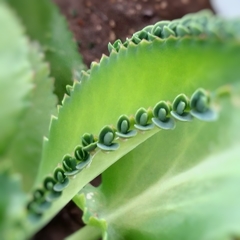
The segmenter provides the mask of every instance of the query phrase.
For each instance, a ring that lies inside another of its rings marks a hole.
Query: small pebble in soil
[[[136,4],[136,9],[140,11],[142,9],[142,5],[140,4]]]
[[[97,31],[101,31],[102,30],[102,26],[101,25],[97,25],[96,28]]]
[[[116,40],[116,36],[115,33],[112,31],[110,31],[109,36],[109,40],[110,42],[114,42],[115,38]]]
[[[109,26],[113,28],[116,26],[116,22],[115,21],[111,19],[109,22]]]
[[[154,14],[153,10],[151,9],[145,9],[142,13],[144,17],[146,17],[151,18]]]
[[[169,4],[165,1],[164,1],[160,3],[160,7],[161,9],[165,9],[168,5]]]

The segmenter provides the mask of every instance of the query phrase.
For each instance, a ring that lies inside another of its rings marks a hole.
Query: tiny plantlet
[[[125,41],[118,40],[108,45],[109,56],[103,55],[99,62],[93,62],[89,70],[78,70],[81,62],[65,24],[63,30],[65,47],[61,50],[53,43],[59,39],[53,35],[52,40],[38,35],[27,20],[27,15],[17,2],[9,1],[9,3],[0,3],[0,25],[4,23],[3,36],[0,40],[0,89],[2,96],[0,103],[3,114],[0,118],[3,128],[0,137],[0,181],[1,185],[0,220],[0,240],[29,239],[46,224],[71,200],[83,211],[83,219],[85,226],[65,239],[71,240],[80,239],[129,240],[189,239],[199,240],[240,239],[240,153],[239,149],[240,143],[240,20],[224,20],[208,11],[191,14],[172,21],[162,21],[138,31]],[[44,0],[36,4],[49,10],[48,14],[57,16],[61,26],[63,20],[52,4]],[[70,75],[61,79],[56,71],[58,62]],[[89,183],[100,174],[103,176],[101,186],[95,187]],[[75,61],[65,63],[60,56],[63,51]],[[50,62],[51,75],[55,77],[55,93],[53,94],[53,82],[49,76],[49,67],[44,61]],[[22,23],[26,28],[31,40],[27,39],[23,30]],[[33,39],[38,40],[40,45],[31,44]],[[71,71],[74,71],[74,80],[71,85]],[[56,108],[57,96],[60,103]],[[12,85],[12,79],[16,79],[16,83]],[[23,20],[20,24],[18,17]],[[46,56],[44,60],[42,50]],[[11,100],[12,104],[6,104]]]

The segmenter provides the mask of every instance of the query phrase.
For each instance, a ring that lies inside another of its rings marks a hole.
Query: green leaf
[[[46,60],[50,63],[51,71],[51,75],[56,79],[55,84],[55,90],[60,102],[66,90],[66,84],[72,84],[72,79],[76,77],[73,75],[83,69],[83,65],[81,57],[78,52],[76,43],[73,41],[73,37],[71,33],[68,29],[67,23],[63,16],[59,12],[56,6],[49,0],[34,1],[30,0],[21,0],[17,1],[13,0],[6,1],[11,5],[20,17],[26,28],[27,34],[32,38],[30,39],[39,41],[45,50]]]
[[[130,40],[123,45],[119,42],[114,44],[109,57],[103,56],[99,64],[93,62],[90,70],[82,73],[81,83],[75,83],[70,93],[71,96],[66,95],[63,101],[63,106],[59,108],[58,118],[52,118],[49,139],[45,141],[42,160],[35,185],[36,189],[41,188],[46,177],[53,173],[55,168],[59,165],[67,154],[74,156],[74,150],[81,142],[81,137],[88,133],[98,136],[100,132],[106,125],[116,129],[117,121],[121,115],[134,116],[139,109],[145,109],[151,116],[151,109],[160,101],[172,101],[180,94],[184,94],[189,97],[200,87],[214,93],[218,88],[227,84],[234,87],[240,74],[239,64],[240,46],[237,34],[227,38],[223,34],[229,30],[223,27],[219,38],[206,32],[207,23],[214,23],[215,18],[208,19],[204,17],[203,31],[199,37],[187,35],[186,37],[170,37],[166,39],[162,39],[156,36],[152,37],[152,40],[140,39],[137,45]],[[76,176],[70,180],[67,188],[62,192],[62,196],[52,203],[51,207],[33,227],[30,231],[38,228],[47,222],[54,215],[84,186],[91,180],[142,143],[149,140],[148,151],[153,151],[151,137],[160,131],[156,127],[139,133],[127,141],[118,140],[114,141],[120,145],[117,150],[107,153],[98,149],[94,153],[91,165],[82,171],[76,171]],[[160,150],[159,146],[163,146],[163,149],[174,153],[173,149],[168,147],[176,141],[170,140],[167,145],[163,144],[168,133],[170,139],[174,139],[175,133],[181,142],[182,135],[178,135],[176,131],[165,131],[161,131],[158,136],[164,132],[164,137],[161,137],[162,144],[157,147],[156,153]],[[191,122],[186,124],[176,123],[176,130],[179,124],[189,131],[188,135],[195,131],[196,124],[214,126],[215,123],[201,123],[195,121],[190,128]],[[147,123],[152,119],[144,117],[138,124]],[[196,15],[196,21],[202,20],[202,15]],[[141,155],[142,159],[146,155]]]
[[[102,174],[102,184],[98,189],[91,186],[83,188],[81,195],[75,197],[75,202],[85,211],[83,218],[85,222],[102,230],[104,239],[131,239],[135,240],[180,239],[194,239],[198,240],[207,239],[232,239],[240,235],[240,204],[239,200],[240,192],[239,184],[240,180],[240,163],[239,159],[240,153],[240,106],[233,106],[233,102],[225,100],[220,104],[222,108],[218,121],[213,124],[196,121],[185,124],[179,122],[175,130],[171,132],[162,131],[139,146],[125,156]],[[81,230],[79,234],[75,233],[75,236],[81,237]]]
[[[99,228],[91,226],[87,226],[85,227],[84,227],[79,231],[74,234],[73,234],[65,239],[66,240],[77,240],[82,239],[93,240],[100,239],[101,235],[101,232]]]
[[[19,177],[11,175],[5,171],[1,169],[0,176],[0,197],[1,195],[0,202],[0,239],[6,239],[11,240],[20,239],[18,240],[24,239],[24,224],[22,221],[25,211],[24,212],[25,202],[25,196],[22,191],[20,185],[20,181]]]
[[[225,83],[231,83],[237,79],[239,74],[238,63],[239,46],[230,42],[226,44],[215,41],[196,40],[184,38],[186,39],[170,39],[166,41],[157,40],[149,43],[143,42],[137,46],[132,45],[127,49],[122,49],[117,55],[113,52],[108,59],[104,59],[99,65],[95,65],[92,69],[91,74],[86,80],[82,80],[81,84],[76,83],[73,91],[70,97],[66,96],[63,106],[59,108],[59,112],[58,119],[53,119],[50,132],[49,139],[46,143],[42,162],[38,177],[38,183],[61,162],[64,155],[73,152],[74,148],[80,143],[80,138],[87,132],[98,135],[101,129],[107,124],[111,124],[116,125],[118,117],[124,114],[130,116],[135,114],[138,109],[143,106],[148,107],[153,107],[159,100],[172,100],[180,93],[184,93],[189,96],[200,86],[203,88],[214,90]],[[136,78],[136,82],[131,80]]]
[[[0,137],[0,156],[4,154],[12,137],[13,136],[18,124],[18,120],[28,104],[27,96],[32,86],[31,82],[32,72],[28,57],[29,52],[27,40],[25,38],[23,34],[23,30],[14,15],[2,1],[0,4],[0,24],[1,28],[0,47],[0,122],[1,126]]]
[[[29,54],[29,60],[31,64],[32,70],[34,72],[33,81],[34,87],[30,93],[29,99],[30,103],[29,107],[25,111],[18,123],[18,130],[15,134],[12,143],[9,148],[8,157],[12,162],[12,169],[16,172],[20,173],[22,177],[24,190],[30,190],[35,180],[41,159],[43,140],[43,135],[47,137],[51,114],[55,114],[56,110],[56,104],[57,100],[53,93],[53,80],[49,78],[49,69],[47,64],[43,62],[43,55],[36,46],[29,46],[31,51]]]

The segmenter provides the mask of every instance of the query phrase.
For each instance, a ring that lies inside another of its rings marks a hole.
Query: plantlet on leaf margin
[[[54,190],[54,186],[57,182],[51,177],[46,177],[48,178],[45,178],[43,185],[45,189],[48,192],[44,193],[46,194],[46,200],[49,202],[51,202],[55,200],[61,196],[61,192],[60,191],[56,191]]]
[[[189,110],[190,112],[190,102],[186,95],[184,94],[179,94],[174,100],[172,105],[173,109],[172,108],[171,114],[172,116],[180,121],[191,121],[192,119],[192,115],[191,117]]]
[[[156,104],[153,110],[154,119],[153,117],[152,119],[153,123],[158,127],[162,129],[167,130],[174,129],[176,124],[175,123],[174,119],[172,118],[170,114],[171,110],[171,105],[168,103],[164,101],[160,101],[160,102]]]
[[[97,145],[99,148],[105,151],[110,151],[117,150],[119,148],[119,144],[117,143],[113,143],[116,134],[114,129],[108,126],[105,126],[101,131],[99,135],[99,139]]]
[[[63,173],[67,176],[73,176],[77,174],[80,170],[79,170],[76,168],[77,164],[76,159],[69,155],[65,155],[62,161],[62,165],[64,170],[65,170],[65,173]]]
[[[218,116],[216,112],[216,111],[211,110],[209,105],[210,103],[210,95],[203,89],[199,89],[195,91],[191,98],[190,102],[191,112],[190,110],[191,115],[200,120],[207,121],[214,121],[216,120]]]
[[[206,35],[218,39],[225,39],[234,36],[234,31],[229,27],[224,26],[225,22],[222,20],[214,17],[210,11],[202,11],[197,17],[193,14],[189,14],[181,19],[177,19],[172,21],[163,21],[159,22],[154,25],[147,26],[147,27],[133,34],[133,36],[122,43],[120,40],[116,40],[113,44],[109,43],[108,48],[110,54],[113,50],[119,52],[121,45],[128,48],[129,43],[133,43],[137,45],[143,40],[147,40],[152,41],[157,38],[163,39],[167,39],[172,37],[177,38],[182,38],[185,36],[192,36],[196,37],[202,35]],[[222,30],[224,27],[224,31]]]
[[[143,108],[140,108],[136,113],[135,118],[135,122],[134,127],[138,129],[139,130],[144,131],[152,129],[154,126],[154,124],[150,122],[152,114],[151,110],[147,110]]]
[[[88,151],[84,150],[85,149],[80,146],[77,146],[74,151],[75,158],[79,161],[81,162],[76,165],[76,169],[81,170],[91,163],[91,157]]]
[[[82,137],[82,141],[83,149],[89,152],[94,151],[97,146],[97,138],[94,137],[93,134],[85,133]]]
[[[121,138],[129,138],[134,137],[137,133],[138,132],[134,129],[132,129],[130,128],[134,126],[133,125],[134,119],[133,118],[129,118],[125,115],[123,115],[118,119],[117,126],[117,130],[116,135],[120,137]]]
[[[66,176],[64,170],[60,168],[56,168],[58,169],[55,169],[54,173],[54,177],[57,182],[56,183],[53,188],[54,191],[59,192],[63,191],[63,189],[64,189],[68,186],[69,182],[69,180]]]

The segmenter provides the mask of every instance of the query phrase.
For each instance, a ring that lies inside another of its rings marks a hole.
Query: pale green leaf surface
[[[15,134],[12,143],[9,148],[8,156],[12,163],[12,169],[16,172],[21,173],[23,185],[25,191],[31,189],[36,177],[41,157],[43,141],[43,136],[47,136],[48,132],[51,114],[55,114],[57,101],[56,97],[53,93],[53,79],[49,79],[49,68],[47,64],[43,62],[43,56],[40,52],[37,46],[32,46],[29,55],[29,60],[31,64],[31,67],[34,73],[32,83],[33,81],[34,86],[29,95],[30,104],[18,122],[18,130]]]
[[[27,34],[32,38],[30,39],[39,41],[45,50],[46,60],[50,62],[51,72],[51,76],[55,78],[55,89],[60,101],[66,91],[66,84],[72,84],[74,76],[74,72],[79,71],[84,68],[81,57],[78,52],[76,43],[73,41],[73,37],[71,33],[68,29],[67,23],[63,16],[59,12],[56,6],[49,0],[34,1],[30,0],[6,0],[12,6],[19,16],[26,28]]]
[[[239,43],[236,38],[231,38],[226,41],[204,36],[202,38],[191,37],[177,38],[170,38],[166,40],[157,39],[150,42],[144,40],[137,45],[130,43],[127,49],[121,47],[119,53],[112,51],[110,57],[103,57],[100,64],[93,63],[90,74],[86,73],[81,82],[75,84],[71,97],[65,96],[63,107],[59,108],[58,119],[53,119],[51,125],[49,139],[45,141],[43,156],[35,187],[42,187],[42,183],[45,177],[53,172],[65,154],[72,154],[76,146],[80,144],[80,137],[87,132],[97,135],[103,126],[111,124],[116,125],[118,117],[122,114],[133,115],[141,107],[152,107],[160,100],[173,100],[178,94],[183,93],[189,96],[199,87],[214,91],[223,85],[235,83],[239,78],[240,70],[238,65],[240,53]],[[156,128],[143,135],[138,135],[129,141],[120,143],[120,149],[110,154],[100,152],[96,154],[90,167],[84,170],[71,180],[69,186],[63,191],[63,195],[57,200],[37,224],[33,228],[37,228],[47,222],[54,215],[85,185],[96,176],[152,135],[157,132]],[[164,133],[173,137],[176,130]]]
[[[20,239],[18,240],[24,239],[24,235],[22,223],[22,217],[24,216],[24,212],[25,196],[22,191],[21,187],[21,183],[19,177],[11,175],[5,171],[1,169],[0,176],[0,205],[0,239],[13,240]]]
[[[238,65],[240,50],[239,44],[230,42],[226,44],[216,41],[191,39],[186,38],[182,39],[170,39],[166,41],[158,40],[152,42],[152,43],[144,41],[137,46],[132,44],[128,49],[121,49],[118,54],[114,53],[108,58],[104,58],[100,65],[94,65],[90,75],[80,83],[75,84],[75,87],[70,98],[66,96],[63,106],[59,111],[58,120],[53,120],[51,126],[49,137],[45,147],[42,161],[38,176],[37,183],[40,183],[44,177],[56,167],[61,161],[64,155],[68,153],[72,153],[74,149],[80,142],[81,136],[87,132],[98,135],[102,127],[106,125],[115,125],[119,116],[123,114],[134,115],[139,107],[153,107],[159,100],[168,100],[172,101],[178,94],[183,93],[189,96],[199,87],[205,88],[212,91],[224,84],[229,84],[237,79],[240,72]]]
[[[11,138],[18,125],[18,120],[22,112],[26,107],[28,103],[26,97],[31,88],[31,83],[32,71],[28,59],[28,44],[26,39],[23,34],[23,30],[17,21],[13,13],[9,10],[5,4],[1,2],[0,5],[0,27],[1,31],[0,44],[0,121],[1,125],[0,134],[0,156],[4,154]]]
[[[190,96],[199,86],[214,90],[223,84],[234,82],[238,78],[239,70],[237,62],[239,49],[238,45],[229,43],[228,46],[219,42],[210,42],[208,43],[203,40],[189,40],[191,39],[178,40],[170,39],[170,41],[154,41],[152,44],[144,42],[138,46],[132,46],[127,50],[122,50],[119,55],[113,54],[110,56],[110,60],[106,59],[99,66],[94,69],[88,80],[83,80],[82,84],[77,84],[71,97],[67,97],[64,103],[64,107],[60,108],[59,119],[53,119],[49,137],[49,141],[45,142],[43,157],[37,181],[35,187],[41,187],[44,177],[51,173],[61,161],[64,155],[68,153],[73,153],[74,148],[80,143],[80,137],[86,132],[90,132],[94,134],[98,134],[102,127],[107,124],[115,123],[120,115],[124,113],[131,115],[140,107],[154,106],[159,100],[173,100],[179,93],[183,92]],[[126,142],[120,143],[120,150],[107,155],[100,152],[96,154],[90,167],[77,175],[75,179],[72,179],[68,188],[63,191],[63,195],[52,206],[35,227],[38,228],[44,224],[64,206],[81,188],[115,162],[153,134],[158,131],[155,127],[154,131],[146,132],[147,136],[141,135]],[[174,136],[176,130],[164,133]],[[226,64],[226,68],[218,68]],[[132,81],[132,79],[136,79],[139,83]],[[168,71],[161,70],[168,67]],[[88,99],[87,106],[84,99]],[[225,63],[226,58],[231,59]],[[149,59],[155,59],[155,61],[149,61]],[[129,69],[128,74],[125,69]],[[108,86],[106,91],[105,84]],[[174,83],[169,80],[173,79]],[[119,77],[120,81],[116,81]],[[98,91],[94,91],[95,87]],[[187,57],[185,52],[188,52]]]
[[[99,228],[91,226],[87,226],[83,228],[79,231],[74,234],[73,234],[68,237],[64,239],[66,240],[78,240],[82,239],[93,240],[99,239],[101,236],[101,230]]]
[[[197,121],[185,124],[180,123],[173,132],[161,131],[126,155],[119,161],[106,170],[102,175],[102,185],[98,188],[89,186],[80,191],[85,194],[75,197],[76,203],[85,210],[84,221],[94,226],[100,226],[106,239],[156,240],[161,239],[207,240],[232,239],[240,235],[240,205],[239,201],[240,193],[239,185],[240,179],[240,121],[240,107],[226,101],[221,102],[222,110],[218,121],[213,123],[204,123]],[[80,240],[83,230],[76,235]]]

